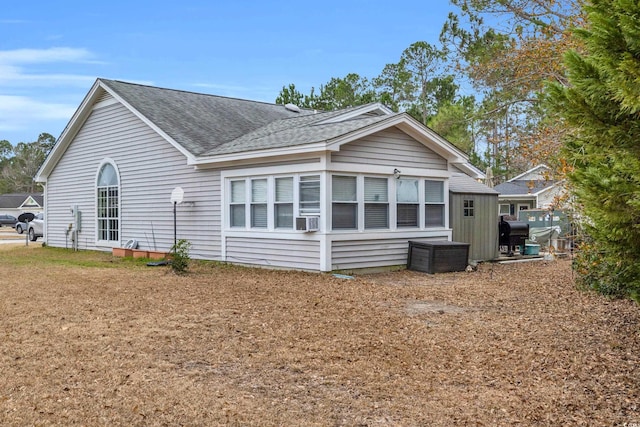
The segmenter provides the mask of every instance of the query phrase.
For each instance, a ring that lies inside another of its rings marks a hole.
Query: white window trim
[[[224,225],[224,230],[230,232],[295,232],[295,220],[291,228],[276,227],[275,208],[275,182],[276,178],[293,178],[293,199],[291,203],[293,204],[293,217],[306,216],[319,216],[320,213],[314,213],[300,214],[300,178],[304,176],[320,176],[320,207],[319,209],[322,213],[323,207],[323,200],[324,196],[323,191],[322,179],[323,174],[320,172],[305,172],[303,173],[283,173],[269,176],[256,174],[245,176],[235,176],[231,175],[221,177],[224,181],[224,188],[223,205],[221,210],[222,222]],[[251,227],[251,198],[252,180],[267,179],[267,227]],[[229,212],[231,204],[231,181],[245,181],[245,227],[232,227]]]
[[[420,181],[421,212],[421,221],[420,228],[428,230],[447,228],[448,226],[449,207],[448,194],[448,181],[440,179],[429,178],[422,178]],[[431,205],[444,206],[443,213],[444,216],[442,225],[432,226],[425,226],[426,216],[426,206],[427,204]],[[442,202],[427,202],[425,193],[426,189],[426,185],[425,181],[438,181],[443,182],[442,196],[443,200]]]
[[[116,247],[120,246],[122,238],[122,204],[121,200],[122,194],[122,183],[119,169],[115,161],[110,158],[104,158],[99,165],[94,176],[94,197],[95,227],[94,231],[95,245],[99,247]],[[118,181],[118,240],[105,240],[99,239],[98,203],[98,181],[101,170],[106,164],[110,164],[114,168]]]
[[[418,225],[414,227],[397,227],[397,203],[395,178],[387,175],[377,175],[373,173],[357,173],[359,174],[332,171],[328,176],[327,192],[329,196],[327,200],[327,215],[328,228],[333,234],[364,233],[380,233],[416,231],[424,230],[431,231],[448,229],[449,225],[449,205],[448,194],[449,190],[448,180],[441,177],[407,176],[405,178],[418,180]],[[357,176],[357,190],[358,222],[357,229],[343,229],[331,230],[333,197],[332,199],[332,175],[347,176]],[[389,227],[378,229],[365,229],[364,212],[365,203],[364,198],[364,181],[365,177],[376,178],[388,178],[388,215]],[[438,226],[426,227],[424,223],[425,215],[425,180],[434,181],[439,181],[443,182],[443,202],[434,204],[444,205],[444,226]]]
[[[414,227],[397,227],[397,203],[395,178],[386,174],[378,174],[371,172],[355,172],[306,170],[289,173],[262,174],[249,170],[242,170],[245,174],[240,175],[237,171],[225,171],[220,174],[223,182],[223,191],[221,215],[223,227],[223,234],[238,232],[258,233],[262,232],[273,233],[290,233],[305,234],[297,232],[294,228],[275,228],[275,179],[293,177],[293,217],[305,216],[300,213],[300,177],[316,175],[320,175],[320,213],[306,214],[313,216],[320,216],[321,231],[326,230],[332,234],[342,234],[365,233],[370,234],[403,233],[407,232],[449,230],[449,182],[447,178],[440,175],[434,176],[404,176],[402,177],[418,180],[418,225]],[[357,180],[357,229],[332,230],[332,175],[349,176],[355,176]],[[365,229],[364,210],[366,203],[364,199],[364,183],[365,177],[376,178],[386,178],[388,182],[388,228],[374,229]],[[425,227],[425,183],[427,181],[443,181],[444,226]],[[266,228],[252,228],[250,215],[251,183],[253,179],[267,179],[268,193],[268,224]],[[231,181],[245,180],[245,227],[231,227],[229,213],[230,205]],[[306,236],[313,236],[312,232]]]

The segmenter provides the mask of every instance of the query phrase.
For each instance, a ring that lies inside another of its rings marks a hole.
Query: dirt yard
[[[574,289],[569,260],[501,265],[483,264],[478,271],[432,275],[407,271],[342,278],[319,274],[251,269],[196,262],[187,276],[176,276],[167,269],[89,252],[75,253],[32,245],[28,248],[0,244],[0,425],[181,426],[495,426],[640,425],[640,307],[628,301],[612,300]]]

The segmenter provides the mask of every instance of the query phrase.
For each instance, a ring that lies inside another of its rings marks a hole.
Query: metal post
[[[174,221],[174,245],[173,249],[174,251],[174,255],[176,254],[177,244],[177,219],[176,211],[177,203],[178,202],[174,201],[173,211]]]

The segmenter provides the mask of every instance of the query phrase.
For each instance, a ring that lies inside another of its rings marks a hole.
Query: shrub
[[[173,271],[178,274],[182,274],[186,272],[188,268],[190,259],[189,254],[191,244],[188,240],[180,239],[176,243],[172,248],[172,260],[170,264]]]

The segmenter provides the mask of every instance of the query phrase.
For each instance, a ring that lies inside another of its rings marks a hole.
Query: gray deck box
[[[407,267],[410,270],[425,272],[430,274],[448,272],[464,271],[468,264],[469,244],[449,241],[439,241],[427,242],[409,241],[409,245]]]

